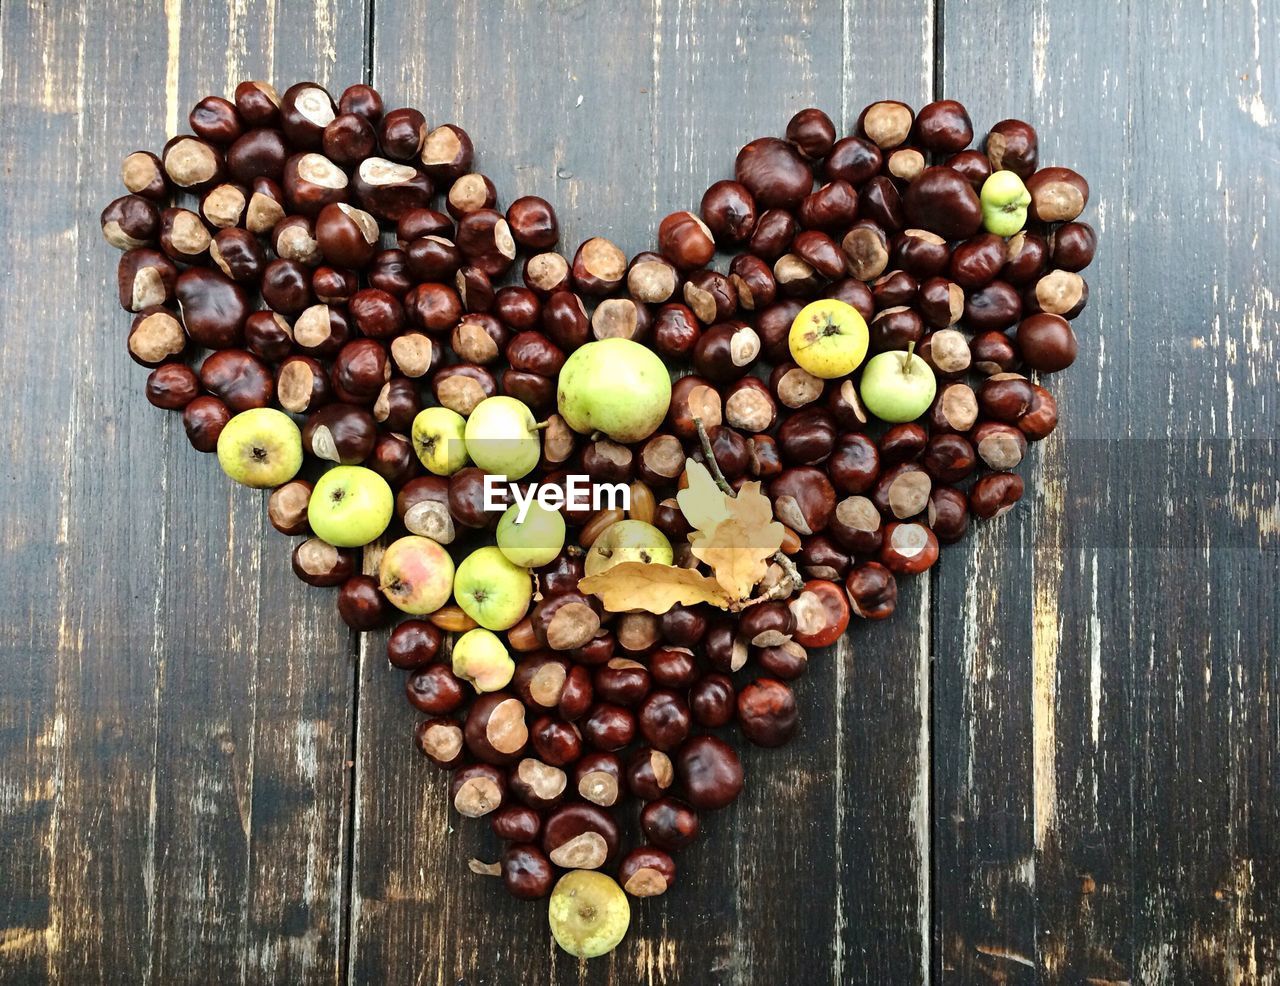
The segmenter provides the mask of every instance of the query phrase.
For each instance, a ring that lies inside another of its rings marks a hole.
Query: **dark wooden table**
[[[337,983],[1270,983],[1280,974],[1278,540],[1280,149],[1276,2],[970,2],[940,0],[434,4],[423,10],[386,0],[40,3],[2,0],[0,228],[6,231],[0,297],[0,628],[0,983]],[[631,935],[612,956],[581,968],[550,943],[543,906],[518,904],[465,868],[467,856],[494,853],[486,825],[454,825],[440,776],[410,747],[411,712],[377,634],[360,640],[339,623],[330,594],[297,583],[258,494],[231,486],[140,393],[145,374],[124,356],[125,317],[114,302],[114,253],[99,238],[97,212],[118,190],[118,160],[136,146],[159,148],[197,97],[254,77],[285,84],[312,76],[336,90],[361,79],[475,135],[482,167],[506,194],[540,193],[559,207],[566,244],[602,232],[631,252],[650,246],[658,216],[693,204],[750,136],[779,132],[794,109],[818,104],[848,130],[862,104],[885,95],[920,104],[941,93],[968,102],[980,130],[1009,115],[1038,123],[1044,161],[1078,167],[1093,183],[1089,217],[1103,234],[1076,366],[1053,382],[1066,424],[1032,456],[1025,504],[949,551],[928,578],[913,581],[889,623],[858,627],[802,681],[803,732],[783,751],[747,751],[748,789],[736,806],[709,819],[672,895],[636,907]]]

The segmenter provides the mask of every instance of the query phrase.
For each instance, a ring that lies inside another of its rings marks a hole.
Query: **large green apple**
[[[629,444],[648,438],[663,421],[670,405],[671,385],[669,372],[659,357],[648,348],[631,340],[612,338],[588,343],[574,352],[563,365],[558,378],[557,399],[559,412],[572,429],[583,434],[602,432],[617,442]]]
[[[515,503],[505,511],[499,522],[495,536],[498,547],[513,564],[526,568],[536,568],[548,564],[559,556],[565,542],[566,524],[563,515],[558,511],[544,506],[536,500],[529,503],[523,522],[519,520],[520,507]]]
[[[528,571],[512,563],[497,546],[487,546],[474,551],[458,566],[454,580],[454,597],[463,611],[481,626],[490,630],[506,630],[521,620],[528,610],[532,595],[532,579]]]
[[[464,439],[465,421],[462,415],[449,408],[441,407],[425,408],[417,414],[411,426],[411,441],[417,457],[428,471],[439,476],[449,476],[463,468],[467,464],[468,458]]]
[[[394,508],[394,498],[390,487],[381,475],[366,467],[338,465],[324,473],[316,483],[308,504],[308,522],[316,536],[336,547],[357,547],[370,543],[382,534],[390,522]]]
[[[449,601],[452,591],[455,566],[449,554],[441,545],[427,537],[412,535],[398,539],[386,548],[379,565],[379,584],[383,593],[392,604],[404,612],[415,615],[424,615],[434,612]]]
[[[536,420],[528,406],[512,397],[496,396],[480,401],[467,419],[465,427],[466,450],[473,462],[487,472],[505,476],[510,480],[517,480],[528,474],[539,462],[542,450]]]
[[[301,467],[303,454],[300,430],[293,420],[283,412],[272,408],[254,408],[235,415],[224,426],[217,443],[218,460],[225,473],[236,482],[255,488],[268,488],[278,486],[292,479]]]
[[[621,562],[630,561],[654,564],[671,565],[673,561],[673,549],[665,535],[653,525],[640,520],[622,520],[609,525],[594,541],[586,557],[584,565],[586,576],[598,574]]]
[[[860,387],[860,394],[864,404],[869,412],[887,422],[900,423],[914,421],[928,409],[936,393],[936,379],[931,368],[921,357],[909,350],[883,352],[869,359],[863,371]]]

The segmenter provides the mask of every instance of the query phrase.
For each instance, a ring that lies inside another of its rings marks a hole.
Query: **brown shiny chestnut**
[[[208,142],[197,137],[186,135],[180,135],[171,139],[162,150],[161,159],[164,171],[169,181],[180,190],[199,193],[220,181],[225,173],[225,161],[221,152]]]
[[[1030,407],[1017,421],[1017,427],[1029,441],[1037,441],[1045,438],[1055,430],[1058,420],[1058,412],[1056,400],[1043,386],[1032,384],[1032,399]]]
[[[352,178],[352,187],[356,203],[382,221],[397,222],[409,212],[429,207],[433,189],[430,181],[424,173],[413,166],[379,157],[368,157],[360,163]]]
[[[754,329],[745,323],[734,321],[713,325],[700,336],[695,345],[692,356],[695,371],[703,377],[716,383],[726,383],[746,374],[759,356],[761,348],[760,338]]]
[[[147,308],[166,304],[174,300],[176,285],[179,276],[177,266],[164,253],[149,247],[139,247],[127,250],[121,255],[117,268],[117,285],[120,304],[126,311],[137,312]]]
[[[985,416],[1009,424],[1016,424],[1017,420],[1029,409],[1032,396],[1031,385],[1025,377],[1015,373],[1002,372],[992,375],[981,382],[976,391],[980,409]]]
[[[437,402],[466,417],[482,400],[497,395],[497,383],[492,373],[483,367],[472,364],[456,364],[439,369],[431,379],[432,392]],[[393,342],[393,356],[396,350]]]
[[[742,253],[734,258],[729,267],[729,278],[737,294],[738,304],[744,309],[751,311],[765,308],[774,303],[776,296],[777,285],[771,268],[764,260],[750,253]]]
[[[249,313],[248,300],[243,288],[219,272],[206,268],[192,267],[177,277],[174,290],[187,333],[195,344],[209,349],[224,349],[239,346],[243,339],[243,327]]]
[[[154,242],[160,230],[160,213],[153,201],[136,194],[131,194],[114,199],[103,211],[99,220],[104,238],[111,245],[122,251],[149,245]]]
[[[434,181],[442,182],[453,181],[470,171],[474,156],[474,147],[469,135],[459,126],[447,123],[432,129],[423,141],[420,158],[424,171]]]
[[[805,108],[796,113],[787,124],[785,135],[787,140],[806,158],[811,160],[825,158],[831,151],[835,142],[836,132],[834,124],[826,113],[816,108]]]
[[[894,235],[892,243],[890,257],[893,264],[918,280],[924,280],[934,277],[946,269],[952,255],[946,240],[934,233],[919,229],[908,229]],[[1003,261],[1003,241],[1000,241],[1000,257]]]
[[[356,114],[343,113],[337,116],[324,129],[322,137],[322,150],[325,155],[339,165],[350,167],[373,155],[378,145],[377,133],[372,123],[364,117]]]
[[[899,230],[907,224],[908,218],[904,208],[903,200],[897,184],[888,176],[878,175],[865,183],[859,190],[860,215],[890,232]],[[912,225],[928,229],[932,227],[911,218]]]
[[[1025,182],[1032,199],[1028,212],[1029,218],[1042,223],[1067,222],[1076,220],[1083,211],[1089,200],[1089,186],[1083,177],[1073,170],[1061,167],[1047,167],[1034,172]]]
[[[703,195],[700,210],[703,222],[716,242],[736,244],[748,241],[755,228],[757,216],[755,201],[746,187],[737,181],[723,180],[711,185]]]
[[[864,496],[856,495],[846,497],[839,502],[828,528],[828,532],[835,543],[853,556],[870,556],[878,553],[883,543],[883,530],[881,513],[870,499]]]
[[[675,294],[679,285],[680,275],[674,264],[659,254],[646,251],[633,257],[628,268],[627,279],[627,291],[635,301],[647,304],[662,304],[670,301]]]
[[[127,340],[127,347],[130,357],[138,364],[153,369],[163,363],[180,361],[187,349],[188,339],[180,321],[170,310],[162,306],[153,306],[141,310],[133,319]]]
[[[354,557],[350,551],[340,550],[318,538],[312,537],[298,543],[292,552],[292,567],[296,576],[305,583],[318,587],[330,587],[340,585],[356,571]],[[454,678],[445,665],[435,665],[439,670],[444,672],[456,687],[457,702],[447,708],[441,708],[441,714],[452,710],[460,704],[463,697],[458,679]],[[443,699],[449,682],[442,682],[444,687],[437,689],[428,684],[426,690],[435,693],[435,697]],[[406,682],[410,702],[424,711],[432,712],[432,708],[425,708],[414,701],[415,690]],[[427,700],[427,706],[448,706],[448,699],[434,703]]]
[[[861,112],[857,120],[855,128],[857,134],[871,140],[882,150],[892,149],[904,143],[910,135],[914,119],[913,111],[905,103],[891,100],[882,100],[866,106]]]
[[[482,209],[493,210],[496,205],[496,189],[492,181],[485,175],[473,172],[461,176],[450,185],[446,198],[446,209],[454,219],[460,219],[466,214]]]
[[[994,234],[983,232],[957,245],[951,254],[948,270],[949,278],[966,290],[980,288],[992,282],[1000,273],[1007,261],[1007,246],[1004,239]]]
[[[375,577],[364,575],[355,575],[342,584],[337,599],[337,608],[342,619],[353,630],[364,632],[378,628],[387,622],[391,615],[392,607],[383,594]]]
[[[796,411],[783,421],[777,434],[779,448],[784,458],[793,465],[812,466],[826,461],[836,446],[837,436],[837,426],[834,416],[826,408],[810,406]]]
[[[1054,266],[1065,271],[1078,272],[1089,266],[1092,262],[1096,251],[1097,239],[1096,231],[1087,223],[1074,221],[1063,224],[1050,233],[1048,240],[1049,256]]]
[[[1027,287],[1022,295],[1023,309],[1029,315],[1044,313],[1057,315],[1069,320],[1075,318],[1084,308],[1088,301],[1088,284],[1079,274],[1062,270],[1052,270]]]
[[[508,285],[497,290],[494,294],[492,312],[515,333],[535,329],[540,325],[542,313],[542,304],[536,293],[525,287],[514,285]]]
[[[376,89],[369,85],[357,82],[344,90],[338,101],[339,114],[353,114],[359,116],[372,123],[378,123],[384,112],[384,105],[382,97]]]
[[[984,149],[993,171],[1006,170],[1012,171],[1025,181],[1036,171],[1038,160],[1038,135],[1030,124],[1014,119],[1008,119],[999,122],[991,128],[985,142]]]
[[[414,284],[407,267],[407,256],[402,249],[393,248],[377,252],[366,274],[369,286],[383,291],[400,301]]]
[[[823,165],[824,174],[828,180],[845,180],[857,189],[880,172],[883,162],[883,156],[879,147],[871,141],[859,136],[849,136],[835,142]]]
[[[930,367],[938,378],[943,380],[956,379],[964,375],[971,366],[972,356],[968,340],[960,330],[948,328],[929,333],[921,339],[916,352]]]
[[[883,546],[878,560],[895,575],[915,575],[926,571],[938,560],[938,542],[934,533],[923,524],[892,522],[886,525]]]
[[[935,486],[930,496],[930,500],[926,515],[926,523],[941,543],[954,543],[962,538],[968,529],[969,511],[967,497],[963,491],[951,486]]]
[[[153,369],[146,379],[145,394],[149,403],[156,407],[167,410],[182,410],[198,397],[200,388],[199,379],[191,368],[181,363],[165,363]]]
[[[942,277],[932,277],[919,284],[916,300],[917,309],[928,326],[937,329],[947,328],[956,324],[963,315],[965,297],[963,289],[955,282]]]
[[[736,710],[736,696],[732,681],[727,675],[713,671],[699,679],[690,690],[689,697],[690,710],[694,720],[703,728],[718,728],[728,724],[732,720]]]
[[[1017,474],[1000,472],[987,474],[976,481],[969,491],[969,507],[973,515],[981,519],[993,519],[1011,510],[1021,498],[1024,490],[1023,480]]]
[[[185,431],[192,447],[201,452],[211,453],[216,451],[218,439],[223,429],[232,416],[230,411],[222,401],[210,396],[203,396],[194,398],[183,410],[183,422]]]
[[[513,201],[507,210],[506,219],[513,238],[518,245],[531,250],[544,250],[552,248],[558,240],[559,229],[557,216],[552,206],[546,200],[536,196],[524,196]]]
[[[293,212],[313,218],[327,205],[347,200],[349,193],[349,181],[346,173],[322,154],[310,152],[291,156],[286,162],[282,182],[286,203]]]
[[[921,458],[921,464],[926,473],[936,481],[944,483],[956,483],[970,476],[977,467],[977,459],[973,444],[961,434],[943,432],[932,436]]]
[[[976,150],[964,150],[947,158],[943,163],[959,173],[971,184],[976,191],[980,192],[982,186],[992,173],[991,163],[982,151]]]
[[[701,323],[708,325],[730,319],[737,310],[738,298],[736,288],[730,279],[715,271],[703,269],[690,273],[683,286],[683,299]]]
[[[345,268],[364,268],[372,259],[378,243],[380,232],[377,220],[368,212],[343,202],[327,205],[319,213],[315,222],[315,238],[325,260],[330,264]]]
[[[313,357],[304,355],[290,355],[281,362],[276,374],[276,394],[282,409],[297,414],[304,414],[321,406],[331,400],[333,395],[329,376],[323,364]]]
[[[690,806],[672,797],[663,797],[647,803],[641,812],[640,823],[643,835],[652,844],[668,851],[674,852],[687,846],[696,838],[699,830],[698,816]]]
[[[1066,319],[1054,314],[1041,313],[1031,315],[1020,322],[1016,332],[1017,346],[1026,365],[1042,373],[1056,372],[1066,368],[1074,362],[1077,354],[1077,341],[1070,324]]]
[[[704,267],[712,259],[715,249],[714,235],[706,223],[692,212],[675,212],[665,217],[659,224],[658,235],[659,253],[678,270],[683,271]]]
[[[892,572],[884,566],[876,562],[867,562],[854,567],[844,581],[852,612],[863,619],[880,620],[888,618],[894,611],[898,597],[897,582]]]
[[[216,229],[224,229],[238,226],[244,218],[249,198],[249,193],[245,186],[224,182],[211,187],[202,197],[200,204],[200,214],[208,224]]]
[[[885,228],[869,219],[863,219],[854,223],[841,241],[841,246],[846,258],[848,270],[852,277],[863,282],[874,281],[884,273],[889,263],[889,243]]]
[[[1011,339],[1001,331],[987,331],[974,336],[970,341],[971,365],[975,371],[988,376],[998,373],[1009,372],[1017,369],[1021,361],[1020,356]]]
[[[923,148],[936,154],[954,154],[968,147],[974,136],[973,126],[966,108],[959,101],[944,99],[929,103],[917,113],[913,132],[914,138]]]
[[[793,692],[784,682],[770,678],[760,678],[746,685],[737,695],[737,717],[739,726],[744,736],[753,744],[764,747],[777,747],[785,744],[793,737],[798,721],[798,712]]]
[[[845,259],[840,247],[827,233],[814,229],[805,229],[794,238],[791,249],[792,253],[800,258],[820,276],[829,279],[842,277],[846,270]],[[779,274],[775,264],[775,278],[781,281]]]
[[[752,141],[741,149],[735,161],[735,179],[747,188],[759,206],[765,209],[780,208],[794,210],[812,189],[813,173],[804,159],[792,145],[778,138],[764,137]]]
[[[958,172],[945,166],[934,166],[926,169],[908,188],[903,198],[903,208],[906,219],[912,225],[931,231],[949,240],[965,239],[976,234],[982,225],[982,214],[978,195],[966,179]]]
[[[967,328],[976,333],[1009,328],[1021,318],[1023,311],[1023,299],[1014,287],[1003,281],[996,280],[970,293],[966,300],[964,319]]]
[[[422,113],[414,108],[406,107],[387,111],[382,117],[377,130],[378,142],[385,156],[392,160],[404,162],[416,158],[422,148],[427,135],[426,121]]]
[[[120,172],[122,183],[131,194],[136,194],[153,201],[162,201],[168,193],[168,179],[159,157],[151,152],[143,151],[136,151],[126,155],[122,162]]]
[[[309,414],[302,430],[303,446],[308,453],[322,459],[344,465],[356,465],[366,460],[373,450],[377,435],[376,421],[367,410],[348,404],[328,404]]]
[[[760,215],[747,247],[751,253],[767,261],[774,261],[787,251],[798,229],[797,223],[791,212],[779,208],[767,210]]]
[[[324,128],[337,116],[337,108],[328,91],[315,82],[300,82],[290,87],[280,98],[279,105],[282,127],[290,142],[296,147],[303,150],[316,150],[321,146]]]
[[[918,344],[924,335],[924,323],[916,309],[903,305],[883,309],[876,314],[869,326],[870,350],[874,353],[896,350],[905,350],[913,344]]]
[[[675,760],[679,785],[691,805],[699,810],[713,810],[725,807],[736,799],[743,786],[743,770],[737,754],[725,741],[712,736],[698,736],[687,741],[680,749]]]
[[[267,256],[258,238],[246,229],[240,228],[221,229],[214,237],[209,248],[209,255],[219,270],[238,284],[254,286],[259,285],[267,265]]]
[[[291,153],[290,146],[282,132],[272,128],[250,129],[237,139],[228,149],[226,158],[227,170],[232,180],[248,185],[258,178],[267,178],[277,182],[282,180],[286,163]]]
[[[323,358],[335,355],[353,335],[353,329],[344,307],[317,303],[307,308],[300,313],[294,323],[294,338],[297,348],[303,352]]]
[[[220,399],[234,412],[270,406],[275,394],[274,380],[271,371],[263,361],[248,351],[237,349],[225,349],[210,354],[204,361],[200,369],[201,386],[207,392]]]

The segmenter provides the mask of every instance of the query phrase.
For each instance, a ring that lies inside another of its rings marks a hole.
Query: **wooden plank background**
[[[728,983],[1270,983],[1280,981],[1280,650],[1275,615],[1280,596],[1280,347],[1276,346],[1279,158],[1276,0],[1238,4],[921,0],[436,4],[357,0],[46,4],[0,3],[0,222],[9,242],[0,294],[0,551],[0,983]],[[632,934],[611,957],[581,967],[550,944],[543,912],[468,874],[464,859],[495,850],[485,825],[452,825],[441,778],[412,751],[400,677],[382,658],[384,635],[348,635],[326,594],[293,580],[284,543],[266,524],[262,497],[230,486],[140,394],[144,373],[124,357],[112,251],[99,240],[96,213],[116,193],[118,160],[135,147],[158,148],[204,92],[228,92],[240,77],[376,83],[390,101],[466,126],[504,197],[540,193],[558,205],[567,244],[601,232],[632,252],[650,245],[656,220],[731,171],[736,147],[813,103],[848,130],[862,105],[878,97],[964,99],[979,126],[1021,115],[1040,126],[1043,161],[1077,166],[1093,184],[1090,218],[1103,234],[1076,366],[1055,381],[1065,427],[1034,454],[1027,502],[949,552],[928,580],[915,580],[888,624],[855,627],[801,682],[802,733],[782,751],[747,750],[748,790],[734,807],[711,817],[671,896],[636,905]]]

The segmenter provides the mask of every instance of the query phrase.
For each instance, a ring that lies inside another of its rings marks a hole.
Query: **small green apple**
[[[883,352],[869,359],[862,373],[860,392],[863,402],[869,412],[887,422],[903,423],[915,420],[928,409],[936,394],[936,379],[932,370],[922,358],[914,353],[914,344],[909,350]]]
[[[610,338],[589,343],[576,350],[565,362],[558,377],[557,400],[559,412],[570,427],[580,433],[602,432],[617,442],[631,444],[649,437],[666,417],[671,397],[670,373],[660,358],[644,345],[623,338]]]
[[[1022,230],[1026,222],[1028,206],[1031,202],[1031,196],[1021,178],[1013,171],[1001,170],[993,173],[984,181],[980,194],[980,201],[984,228],[989,232],[1002,237],[1010,237]]]
[[[255,488],[269,488],[281,485],[293,478],[301,467],[303,456],[301,433],[295,422],[282,411],[271,408],[255,408],[235,414],[224,427],[217,441],[218,460],[225,473],[236,482]]]
[[[424,615],[434,612],[450,600],[453,588],[454,564],[449,554],[441,545],[427,537],[412,535],[398,539],[386,548],[379,565],[379,582],[382,592],[393,605],[404,612],[415,615]]]
[[[594,541],[585,559],[585,574],[589,576],[598,574],[621,562],[628,561],[667,565],[672,565],[674,556],[672,546],[664,534],[657,528],[649,523],[637,520],[623,520],[610,525]]]
[[[512,563],[498,547],[488,546],[474,551],[458,566],[454,580],[454,597],[463,611],[483,627],[490,630],[506,630],[521,620],[528,610],[532,595],[532,579],[528,571]]]
[[[630,918],[630,904],[626,893],[612,878],[596,870],[580,870],[569,871],[557,882],[551,894],[548,909],[549,924],[555,941],[565,951],[579,958],[594,958],[608,953],[620,943],[629,928]]]
[[[869,331],[863,316],[851,305],[837,299],[821,299],[805,306],[796,316],[789,331],[788,344],[791,356],[802,369],[821,379],[834,379],[846,376],[862,363],[869,345]]]
[[[487,472],[505,476],[510,480],[520,479],[536,467],[541,457],[542,450],[535,417],[527,405],[512,397],[496,396],[481,401],[466,420],[465,431],[466,450],[473,462]]]
[[[559,511],[544,506],[536,500],[529,503],[527,512],[522,522],[517,519],[521,509],[515,503],[505,511],[496,530],[496,545],[513,564],[526,568],[535,568],[548,564],[558,557],[564,545],[566,534],[566,522]]]
[[[324,473],[315,484],[308,506],[308,522],[316,536],[336,547],[357,547],[370,543],[382,534],[390,522],[394,508],[393,494],[385,479],[373,470],[364,467],[339,465]]]
[[[513,679],[515,664],[502,640],[488,629],[476,628],[461,635],[454,644],[451,655],[452,669],[454,675],[471,683],[478,693],[497,691],[505,687]]]
[[[414,450],[422,464],[429,472],[439,476],[449,476],[466,466],[468,459],[464,437],[465,419],[454,410],[444,407],[425,408],[417,414],[411,426],[411,439]]]

